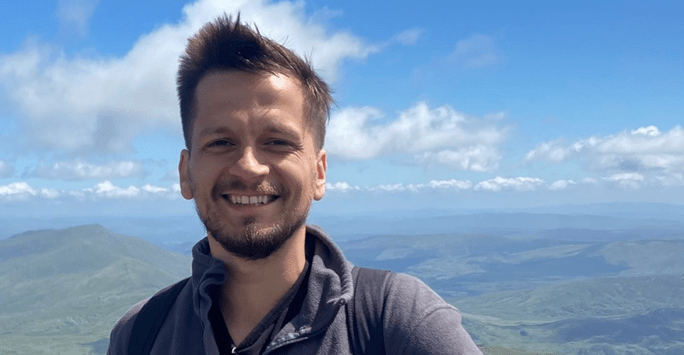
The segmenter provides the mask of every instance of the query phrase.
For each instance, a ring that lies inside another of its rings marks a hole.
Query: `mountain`
[[[337,242],[379,235],[399,234],[410,235],[465,233],[510,236],[531,236],[590,241],[598,240],[611,241],[634,239],[684,239],[684,205],[645,203],[612,203],[608,204],[597,204],[550,206],[536,208],[472,210],[452,209],[390,210],[385,209],[361,213],[355,210],[335,210],[335,214],[321,214],[315,207],[309,217],[309,223],[322,225]],[[175,247],[174,243],[194,242],[205,235],[204,228],[194,211],[189,210],[184,214],[156,216],[122,215],[96,215],[62,216],[54,218],[0,215],[0,240],[24,231],[27,225],[37,229],[61,228],[98,222],[111,231],[140,237],[147,241],[160,245],[168,243]]]
[[[420,278],[446,298],[453,299],[515,289],[529,289],[542,285],[559,283],[579,278],[677,275],[684,274],[684,240],[642,240],[607,242],[603,241],[588,242],[584,241],[560,240],[549,238],[525,238],[472,234],[437,234],[433,235],[386,235],[339,243],[347,258],[357,265],[409,273]]]
[[[654,231],[650,238],[586,238],[566,229],[567,239],[549,238],[536,235],[519,236],[478,233],[441,233],[417,235],[393,234],[354,239],[338,243],[349,260],[358,265],[409,273],[420,278],[462,311],[464,325],[486,354],[684,354],[684,284],[684,238],[664,237],[661,227],[643,228],[645,234]],[[190,273],[190,259],[137,238],[114,233],[98,224],[63,229],[25,232],[0,241],[0,354],[104,354],[111,326],[130,306]],[[190,244],[178,243],[178,250],[186,250]],[[605,233],[621,234],[606,228]]]
[[[581,237],[565,239],[508,237],[479,234],[435,234],[431,235],[386,235],[339,243],[347,258],[358,265],[405,272],[420,278],[463,313],[464,326],[486,354],[542,353],[547,354],[650,354],[684,354],[684,239],[655,240],[581,241]]]
[[[653,355],[670,354],[684,354],[684,295],[681,291],[684,287],[684,275],[665,276],[606,278],[568,282],[556,285],[544,286],[531,290],[508,291],[461,299],[456,302],[458,308],[463,313],[464,325],[478,343],[492,343],[533,351],[541,351],[559,354],[645,354]]]
[[[106,342],[112,326],[121,315],[135,303],[154,294],[158,290],[190,274],[190,258],[172,253],[137,238],[114,233],[99,225],[89,225],[57,230],[46,230],[25,232],[0,241],[0,354],[23,353],[102,353],[102,344]]]

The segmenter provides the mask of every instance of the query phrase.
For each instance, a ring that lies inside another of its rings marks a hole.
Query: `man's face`
[[[324,149],[316,150],[312,133],[306,121],[304,96],[299,82],[283,75],[257,74],[235,71],[225,71],[206,75],[198,85],[196,115],[192,129],[191,151],[182,150],[179,166],[181,193],[187,199],[194,199],[199,216],[207,229],[209,236],[215,239],[228,251],[238,256],[253,259],[265,258],[278,249],[294,232],[303,228],[312,200],[322,198],[325,191],[326,156]]]

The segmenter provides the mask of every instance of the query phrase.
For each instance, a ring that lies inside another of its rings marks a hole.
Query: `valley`
[[[620,230],[587,229],[588,223],[580,223],[578,218],[559,219],[574,225],[549,224],[542,228],[513,229],[500,224],[489,230],[411,234],[394,233],[340,238],[338,243],[349,260],[358,265],[408,273],[421,279],[462,312],[464,326],[487,355],[510,354],[680,354],[684,353],[684,251],[684,235],[679,224],[662,222],[648,226],[633,222]],[[191,273],[189,251],[193,243],[161,244],[164,248],[139,238],[116,233],[100,225],[91,225],[24,232],[0,241],[0,354],[105,354],[112,325],[130,306]],[[532,222],[532,215],[516,216]],[[619,217],[605,223],[619,224]],[[518,223],[516,218],[508,218],[509,223]]]

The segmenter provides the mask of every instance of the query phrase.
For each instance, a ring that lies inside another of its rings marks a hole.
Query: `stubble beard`
[[[270,256],[281,248],[285,242],[289,240],[297,230],[304,226],[311,206],[311,200],[301,211],[295,206],[294,210],[286,212],[282,220],[274,223],[269,226],[259,226],[255,217],[242,218],[240,231],[236,233],[229,232],[221,215],[207,206],[200,208],[195,200],[197,213],[207,232],[227,251],[241,258],[249,260],[260,260]],[[212,191],[212,198],[215,202],[223,197]],[[217,186],[214,191],[222,190]],[[280,194],[280,198],[286,198]]]
[[[208,218],[198,210],[198,214],[208,233],[227,251],[239,257],[249,260],[260,260],[268,257],[281,248],[283,244],[291,238],[295,232],[305,224],[308,212],[303,214],[295,219],[283,221],[280,223],[276,223],[269,227],[260,229],[254,218],[244,218],[242,222],[243,230],[241,235],[229,234],[212,218]]]

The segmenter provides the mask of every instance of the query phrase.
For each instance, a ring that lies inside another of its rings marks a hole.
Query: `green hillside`
[[[40,354],[44,353],[81,354],[97,350],[102,353],[101,345],[118,318],[136,302],[150,296],[160,289],[190,274],[190,259],[167,251],[136,238],[113,233],[98,225],[91,225],[65,229],[28,232],[0,241],[0,354]]]
[[[684,355],[684,257],[684,240],[651,240],[608,242],[579,242],[534,238],[515,238],[470,234],[451,235],[381,236],[339,243],[347,257],[357,265],[389,269],[418,276],[461,310],[465,326],[486,355],[513,354],[617,354]],[[130,306],[190,273],[190,258],[169,252],[137,238],[116,234],[96,224],[65,229],[28,232],[0,241],[0,354],[101,354],[105,352],[111,327]]]
[[[561,354],[684,354],[684,275],[655,277],[628,277],[574,281],[556,285],[540,287],[533,290],[501,292],[461,299],[455,302],[464,316],[464,325],[478,343],[499,345],[531,351],[539,351]]]
[[[528,237],[524,238],[466,234],[446,235],[393,235],[373,237],[341,243],[346,256],[357,265],[388,269],[409,273],[422,279],[443,297],[457,306],[464,313],[464,325],[486,354],[550,353],[555,354],[684,354],[684,240],[658,240],[577,242],[580,236],[566,240]]]

